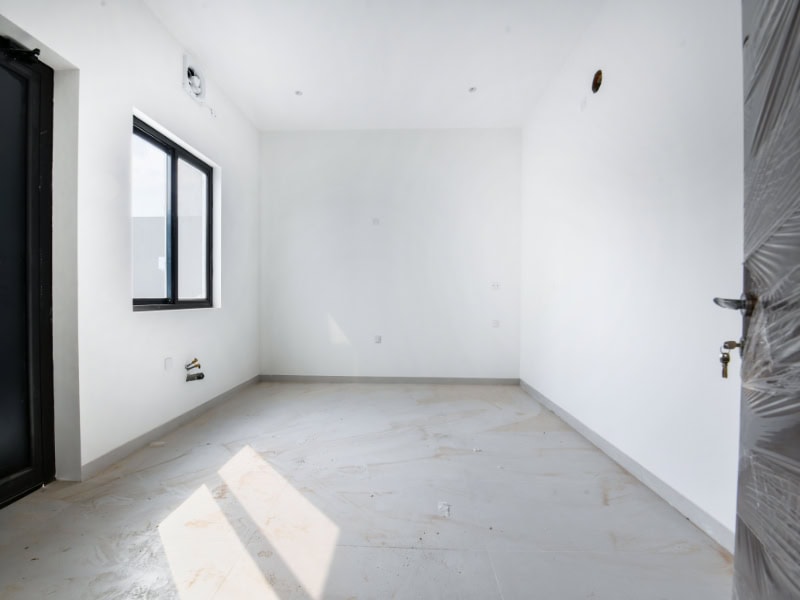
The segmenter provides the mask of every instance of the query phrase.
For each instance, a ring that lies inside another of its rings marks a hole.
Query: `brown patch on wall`
[[[722,558],[725,562],[726,566],[733,567],[734,558],[732,554],[731,554],[725,549],[721,547],[716,547],[717,551]]]

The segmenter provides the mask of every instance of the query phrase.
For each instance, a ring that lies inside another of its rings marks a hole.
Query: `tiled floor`
[[[549,412],[513,386],[294,384],[259,384],[86,483],[56,483],[0,511],[0,599],[261,598],[300,599],[489,599],[728,600],[731,595],[731,558],[680,515]]]

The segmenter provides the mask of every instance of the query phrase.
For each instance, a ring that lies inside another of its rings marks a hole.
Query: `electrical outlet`
[[[173,358],[171,357],[166,357],[164,360],[164,370],[167,371],[171,370],[173,366]]]
[[[491,282],[490,286],[492,291],[499,291],[501,287],[501,286],[500,282],[494,281],[496,282]]]
[[[500,326],[500,321],[498,320],[492,320],[492,327],[495,328],[499,328]]]
[[[379,226],[381,222],[379,218],[376,217],[372,219],[372,224],[375,226]]]
[[[375,335],[374,338],[374,343],[377,344],[381,344],[382,342],[382,336],[380,335]]]

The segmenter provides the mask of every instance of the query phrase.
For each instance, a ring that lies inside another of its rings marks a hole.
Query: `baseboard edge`
[[[258,377],[260,382],[301,383],[375,383],[379,384],[388,383],[415,384],[452,384],[491,385],[508,385],[517,386],[521,381],[517,378],[477,378],[455,377],[394,377],[372,376],[327,376],[305,375],[289,375],[277,374],[271,375],[263,374]]]
[[[255,376],[218,395],[198,406],[143,434],[127,442],[105,454],[81,466],[81,480],[84,481],[94,476],[152,442],[156,441],[168,433],[191,421],[200,415],[225,402],[232,396],[243,389],[259,381],[259,376]]]
[[[619,465],[677,510],[697,527],[731,554],[734,550],[734,532],[682,494],[586,425],[522,379],[520,379],[520,388],[535,400],[554,413]]]

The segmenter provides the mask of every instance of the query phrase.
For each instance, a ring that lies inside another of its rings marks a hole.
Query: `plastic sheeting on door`
[[[784,600],[800,598],[800,3],[795,0],[743,0],[745,113],[745,266],[751,278],[750,290],[759,298],[747,332],[742,372],[743,381],[736,542],[734,599],[741,600]]]

